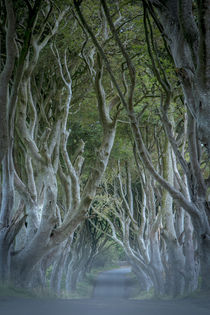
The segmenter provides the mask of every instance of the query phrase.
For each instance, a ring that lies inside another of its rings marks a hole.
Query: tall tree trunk
[[[202,279],[201,288],[202,288],[204,292],[209,290],[210,288],[210,239],[206,239],[204,234],[202,241],[201,242],[201,275]]]
[[[200,269],[199,267],[198,256],[196,259],[196,248],[199,244],[194,244],[195,241],[193,240],[194,234],[194,232],[190,217],[188,214],[185,214],[184,224],[185,226],[184,231],[185,237],[183,247],[184,245],[185,265],[185,269],[184,273],[185,277],[185,292],[188,294],[195,291],[198,287],[199,273]]]

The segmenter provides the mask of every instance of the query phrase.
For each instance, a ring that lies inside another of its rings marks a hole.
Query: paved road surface
[[[121,267],[123,268],[115,269],[101,273],[98,277],[96,281],[95,286],[93,293],[93,297],[94,299],[105,298],[113,299],[120,298],[128,298],[129,296],[128,283],[129,279],[128,275],[131,271],[131,267]]]
[[[200,300],[189,299],[177,301],[144,301],[128,300],[127,298],[129,290],[126,289],[127,279],[126,273],[130,270],[122,268],[119,270],[115,270],[100,274],[96,283],[96,284],[92,299],[74,300],[43,300],[15,298],[0,298],[0,315],[81,315],[210,315],[210,299]]]
[[[0,299],[0,314],[3,315],[72,315],[210,315],[210,309],[205,306],[203,307],[201,303],[196,304],[195,302],[189,301],[176,302],[152,301],[131,301],[123,299],[110,300],[106,299],[88,300],[32,300],[16,299],[4,300]]]

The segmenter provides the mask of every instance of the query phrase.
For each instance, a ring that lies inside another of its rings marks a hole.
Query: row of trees
[[[68,141],[71,130],[69,120],[72,96],[72,77],[69,69],[68,52],[66,46],[60,53],[52,39],[64,18],[72,18],[70,7],[66,6],[60,11],[55,4],[36,1],[33,5],[27,2],[28,6],[15,5],[12,1],[7,1],[4,8],[7,15],[6,41],[3,48],[7,54],[2,72],[1,82],[7,85],[3,91],[7,95],[3,106],[7,109],[1,112],[2,116],[2,142],[4,139],[5,153],[2,147],[1,237],[1,278],[6,281],[9,279],[21,286],[33,286],[33,282],[37,282],[37,273],[44,273],[40,268],[48,265],[40,263],[48,253],[54,249],[61,251],[66,247],[79,224],[85,220],[90,205],[94,197],[101,178],[106,168],[116,133],[116,118],[111,119],[109,111],[106,107],[106,97],[102,97],[102,88],[101,84],[102,76],[100,63],[94,70],[95,76],[91,77],[90,84],[97,93],[95,104],[97,104],[103,133],[96,160],[86,177],[87,181],[85,185],[81,180],[82,174],[84,143],[81,139],[73,153],[68,148]],[[50,60],[45,64],[46,59],[41,61],[41,53],[45,48],[45,59],[47,54],[51,54]],[[9,73],[8,65],[10,61],[12,68]],[[53,59],[53,67],[48,66]],[[74,71],[78,71],[79,63]],[[15,46],[8,43],[9,39]]]
[[[75,289],[77,279],[81,279],[98,251],[103,248],[109,236],[123,248],[142,286],[146,290],[153,286],[156,293],[176,295],[196,290],[201,275],[203,288],[209,287],[210,253],[209,201],[209,130],[210,126],[209,97],[208,16],[208,1],[181,1],[110,1],[14,1],[1,1],[1,21],[0,132],[1,154],[0,271],[2,281],[10,281],[21,286],[45,286],[47,270],[52,266],[51,287],[59,293],[63,274],[67,274],[66,289]],[[91,228],[87,222],[88,216],[94,230],[95,239],[91,239]],[[132,163],[123,163],[128,158]]]

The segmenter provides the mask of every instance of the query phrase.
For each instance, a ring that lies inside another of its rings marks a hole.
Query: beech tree
[[[136,179],[133,181],[130,168],[126,162],[125,170],[119,163],[118,175],[113,176],[113,185],[109,182],[108,187],[102,194],[99,199],[101,204],[94,209],[95,212],[107,221],[111,229],[110,237],[123,247],[128,258],[139,281],[142,290],[147,290],[154,286],[156,296],[167,294],[173,296],[194,291],[198,287],[199,263],[196,252],[198,244],[195,241],[193,235],[193,227],[189,215],[179,208],[174,205],[170,194],[159,187],[150,174],[143,166],[137,155],[136,159],[138,174],[132,167],[132,172]],[[162,158],[159,158],[159,162],[162,167],[163,176],[170,181],[171,185],[177,185],[173,167],[172,166],[172,153],[168,145],[167,138],[161,154]]]
[[[209,1],[157,1],[143,1],[145,5],[145,9],[151,14],[161,31],[164,38],[168,45],[179,77],[181,82],[185,99],[185,104],[195,121],[196,127],[197,137],[209,152],[210,144],[209,145],[210,121],[209,96],[209,62],[210,58],[209,53],[209,31],[209,21],[210,5]]]
[[[153,71],[158,81],[163,92],[162,94],[160,110],[161,110],[161,117],[164,124],[166,133],[175,154],[184,174],[187,179],[187,187],[188,195],[184,194],[181,187],[176,188],[156,170],[152,162],[152,158],[144,143],[141,130],[139,126],[134,106],[134,96],[136,85],[136,73],[134,63],[126,48],[123,44],[122,35],[119,34],[119,30],[114,25],[108,5],[107,1],[101,0],[102,7],[114,39],[120,50],[128,69],[126,76],[130,83],[124,82],[126,87],[127,95],[123,93],[121,87],[116,78],[109,60],[102,46],[96,37],[81,11],[80,5],[76,0],[74,3],[80,19],[104,61],[108,72],[112,81],[127,112],[136,146],[139,155],[145,166],[157,182],[165,189],[169,192],[177,206],[183,208],[190,216],[193,223],[195,233],[198,244],[198,249],[201,265],[201,272],[204,286],[208,287],[210,282],[209,277],[209,207],[207,199],[208,195],[207,190],[209,178],[204,179],[204,174],[201,167],[201,151],[204,155],[199,139],[197,125],[199,118],[192,115],[192,110],[188,105],[187,118],[186,116],[188,126],[187,137],[190,161],[187,161],[185,156],[181,152],[172,127],[168,114],[168,110],[172,102],[173,92],[171,85],[162,66],[158,57],[152,29],[147,7],[144,2],[144,16],[145,34],[148,46],[148,52],[151,58]],[[203,123],[199,121],[199,129]],[[209,13],[207,9],[203,15]],[[205,126],[210,125],[205,121]],[[118,8],[117,14],[121,14]],[[205,140],[203,135],[200,139]],[[151,16],[155,19],[155,15]]]
[[[69,118],[72,95],[72,79],[67,60],[68,54],[66,49],[61,53],[51,41],[51,52],[53,63],[56,69],[56,74],[52,73],[55,69],[51,68],[42,76],[36,72],[42,50],[47,46],[57,31],[60,23],[65,15],[69,13],[69,7],[65,5],[62,11],[57,10],[56,6],[51,6],[50,2],[42,5],[41,1],[36,1],[33,8],[28,4],[28,21],[30,28],[27,23],[24,30],[27,35],[23,40],[23,44],[24,56],[18,55],[18,59],[21,63],[21,69],[11,69],[14,80],[8,77],[8,86],[6,96],[10,98],[10,85],[16,82],[15,89],[15,101],[12,94],[11,98],[15,105],[11,112],[6,101],[4,105],[12,119],[12,126],[7,120],[7,130],[13,134],[8,135],[11,146],[5,147],[5,154],[2,158],[1,239],[1,280],[12,281],[15,285],[33,287],[38,273],[43,274],[46,264],[41,260],[56,247],[58,251],[68,250],[69,238],[81,222],[85,220],[89,208],[93,200],[101,178],[106,168],[115,137],[116,129],[117,108],[106,103],[106,96],[103,86],[103,63],[98,55],[96,63],[90,59],[83,57],[91,74],[91,82],[96,94],[96,100],[103,133],[101,142],[94,165],[90,170],[85,187],[80,180],[84,160],[82,156],[84,149],[84,143],[81,139],[76,151],[70,156],[67,146],[70,133]],[[6,5],[7,13],[7,24],[6,35],[10,38],[10,26],[14,21],[14,16],[11,16],[10,11],[14,14],[13,3],[9,1]],[[61,189],[63,196],[63,208],[61,209],[58,202],[58,195]],[[19,24],[13,26],[13,42],[16,35]],[[6,68],[10,52],[11,46],[7,46]],[[20,41],[22,45],[22,38],[20,32]],[[109,114],[112,109],[113,117]],[[28,46],[26,51],[24,45]]]
[[[176,295],[196,290],[200,275],[203,288],[208,288],[210,283],[209,160],[209,24],[209,1],[119,1],[103,0],[1,1],[0,26],[0,123],[1,201],[0,220],[0,280],[26,287],[46,287],[46,276],[50,265],[52,269],[50,286],[57,293],[61,293],[61,281],[65,272],[67,291],[75,288],[78,279],[85,275],[84,264],[92,260],[101,244],[110,236],[123,248],[144,288],[154,286],[156,293]],[[91,228],[87,229],[86,221],[89,215],[96,239],[99,227],[91,216],[91,205],[108,226],[99,242],[85,244],[84,237],[91,234]],[[113,176],[116,172],[117,159],[133,161],[132,168],[120,169],[113,183]],[[107,177],[113,192],[101,193],[101,180]],[[139,189],[133,187],[137,180],[140,184]],[[111,204],[112,212],[106,212]],[[110,167],[105,175],[110,158]]]

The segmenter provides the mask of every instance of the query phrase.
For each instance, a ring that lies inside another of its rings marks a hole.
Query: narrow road
[[[115,269],[101,273],[98,277],[96,281],[95,286],[93,293],[93,297],[94,299],[103,298],[111,298],[113,299],[120,298],[124,299],[129,297],[128,282],[129,278],[127,276],[131,271],[131,267],[123,267],[119,269]]]
[[[92,299],[75,300],[47,299],[34,299],[16,298],[10,297],[6,298],[0,297],[0,315],[44,315],[48,314],[53,315],[210,315],[210,299],[186,299],[169,301],[155,300],[146,300],[142,301],[138,300],[128,300],[127,279],[128,279],[127,273],[131,270],[128,268],[121,268],[119,269],[106,272],[99,275],[95,285]]]
[[[210,309],[207,304],[203,304],[202,301],[186,300],[188,301],[140,301],[121,299],[108,299],[72,300],[47,300],[41,299],[37,300],[33,299],[10,298],[8,299],[0,299],[0,315],[48,315],[46,314],[54,315],[210,315]]]

